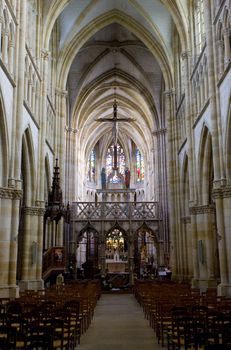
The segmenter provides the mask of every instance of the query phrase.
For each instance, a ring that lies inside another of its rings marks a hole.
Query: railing
[[[122,202],[124,203],[116,202],[101,202],[97,203],[93,202],[75,202],[72,207],[71,214],[71,221],[85,221],[114,220],[120,221],[129,220],[137,221],[144,220],[161,220],[162,217],[159,203],[155,202]]]

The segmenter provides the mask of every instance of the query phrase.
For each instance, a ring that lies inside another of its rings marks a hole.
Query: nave
[[[165,349],[158,345],[154,332],[145,318],[141,308],[132,294],[103,294],[98,302],[94,313],[94,317],[90,327],[86,333],[81,337],[80,350],[114,350],[154,350]]]

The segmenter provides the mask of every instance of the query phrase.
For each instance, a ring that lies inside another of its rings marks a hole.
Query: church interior
[[[73,337],[78,340],[79,334],[88,328],[101,288],[106,292],[132,290],[154,329],[158,324],[143,295],[157,288],[164,293],[168,284],[207,294],[211,293],[228,301],[231,296],[231,41],[231,0],[0,0],[0,300],[15,300],[32,292],[42,294],[58,287],[77,284],[80,295],[83,287],[93,298],[87,314],[82,313],[81,328]],[[159,341],[164,341],[165,326],[156,330]]]

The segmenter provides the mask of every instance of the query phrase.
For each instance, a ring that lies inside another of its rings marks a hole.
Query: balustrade
[[[161,220],[161,212],[160,208],[159,203],[155,202],[125,202],[121,203],[117,202],[101,202],[97,203],[93,202],[74,202],[72,208],[72,221],[86,221],[90,220],[94,221],[105,220],[119,220],[117,221],[126,220],[142,221],[153,220]]]

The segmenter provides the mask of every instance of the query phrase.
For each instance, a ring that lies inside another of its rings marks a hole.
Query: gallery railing
[[[158,202],[107,202],[73,202],[71,210],[71,220],[74,221],[86,221],[84,220],[92,221],[96,221],[103,220],[107,221],[114,220],[120,221],[121,220],[129,220],[138,221],[142,220],[147,221],[152,220],[161,220],[162,218],[161,208]]]

